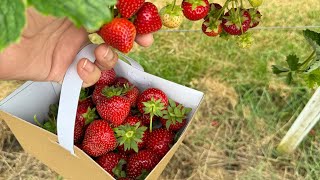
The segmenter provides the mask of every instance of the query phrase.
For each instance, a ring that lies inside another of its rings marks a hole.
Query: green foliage
[[[97,30],[104,24],[112,20],[112,13],[109,7],[114,6],[117,1],[115,0],[86,0],[88,1],[70,0],[67,1],[61,0],[5,0],[0,3],[0,47],[0,51],[6,47],[10,44],[18,41],[24,27],[26,23],[25,11],[27,6],[32,6],[40,12],[46,15],[50,15],[58,17],[66,17],[74,23],[78,27],[82,26],[91,31]]]
[[[320,33],[315,32],[310,30],[304,30],[303,33],[305,38],[309,43],[313,49],[313,51],[309,57],[304,61],[300,62],[299,58],[295,54],[287,56],[286,63],[287,61],[287,67],[282,67],[277,65],[273,65],[272,67],[273,71],[274,74],[281,75],[286,75],[286,80],[288,84],[292,84],[294,77],[294,75],[297,75],[303,77],[310,88],[313,88],[320,85]]]
[[[26,23],[25,12],[26,7],[23,1],[21,0],[2,0],[0,4],[0,51],[10,44],[10,43],[18,41],[23,28],[24,27]]]

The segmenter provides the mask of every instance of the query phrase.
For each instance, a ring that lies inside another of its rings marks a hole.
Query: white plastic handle
[[[85,58],[94,63],[95,59],[94,51],[97,45],[91,44],[85,47],[79,52],[71,65],[67,71],[62,84],[58,113],[57,120],[57,129],[58,141],[60,145],[74,155],[74,148],[73,150],[74,142],[74,133],[75,121],[78,103],[80,91],[83,83],[82,79],[79,76],[77,72],[77,65],[80,59]],[[144,70],[141,65],[132,59],[122,54],[125,59],[128,60],[131,65],[132,66],[142,71]]]

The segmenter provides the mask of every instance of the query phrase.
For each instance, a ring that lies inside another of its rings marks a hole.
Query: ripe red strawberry
[[[152,152],[148,150],[142,150],[135,154],[131,155],[128,159],[126,171],[127,172],[127,176],[131,178],[135,178],[139,177],[148,175],[143,173],[149,173],[158,163],[160,159]]]
[[[101,167],[111,175],[114,177],[123,177],[125,176],[125,172],[123,170],[123,165],[127,162],[123,160],[122,160],[119,154],[113,152],[109,152],[109,153],[103,155],[97,158],[96,161]]]
[[[142,92],[138,98],[137,103],[138,108],[141,113],[144,114],[149,114],[150,116],[150,126],[149,128],[151,133],[152,129],[152,124],[153,116],[163,117],[162,116],[162,110],[163,110],[167,107],[168,103],[168,98],[164,92],[159,89],[155,88],[149,88]]]
[[[111,22],[106,24],[100,29],[98,33],[106,43],[107,44],[115,48],[124,53],[127,53],[132,49],[136,35],[136,30],[134,25],[128,20],[124,18],[114,18]]]
[[[137,99],[139,95],[139,89],[135,86],[131,85],[133,86],[125,86],[125,88],[128,88],[127,92],[123,92],[125,93],[124,96],[130,101],[131,107],[137,106],[136,105]]]
[[[144,4],[145,0],[118,0],[118,2],[116,6],[119,12],[123,18],[127,18],[127,19],[133,16],[141,7]]]
[[[75,124],[74,133],[74,142],[75,144],[80,143],[84,135],[85,130],[85,126],[89,124],[95,119],[98,117],[96,113],[96,112],[95,108],[91,108],[93,107],[93,104],[81,104],[77,109]]]
[[[83,150],[84,152],[93,157],[97,157],[107,153],[115,149],[117,144],[115,135],[108,122],[103,120],[96,120],[89,124],[88,128],[86,130],[83,142],[82,141]]]
[[[158,31],[162,26],[162,22],[157,8],[153,3],[149,2],[145,2],[138,12],[134,21],[134,24],[136,28],[137,32],[137,34],[147,34]]]
[[[210,18],[206,20],[205,20],[202,25],[202,29],[203,33],[204,33],[208,36],[213,37],[217,36],[222,33],[222,26],[220,21],[214,20],[213,21],[209,20]]]
[[[225,31],[229,34],[234,35],[240,35],[244,33],[250,28],[251,18],[249,12],[245,10],[236,9],[232,9],[224,15],[222,22],[222,26]]]
[[[150,125],[150,117],[151,119],[150,114],[143,114],[139,115],[140,120],[141,118],[142,124],[147,126]],[[154,122],[159,118],[157,116],[153,116],[151,121]]]
[[[114,126],[120,126],[129,114],[130,110],[130,101],[126,98],[119,96],[114,96],[112,97],[107,99],[103,99],[98,102],[96,107],[99,114],[102,118],[111,122]]]
[[[141,124],[141,120],[136,116],[128,116],[123,123],[124,124],[128,124],[132,126],[136,125],[136,123],[140,122]]]
[[[118,127],[114,129],[119,146],[118,145],[118,149],[121,153],[122,152],[126,151],[126,153],[129,153],[134,152],[129,150],[135,150],[133,151],[137,152],[144,147],[146,141],[147,135],[146,131],[148,127],[142,126],[140,121],[134,124],[135,118],[131,117],[129,117],[129,118],[125,124]],[[128,121],[133,121],[131,122]]]
[[[101,72],[101,76],[97,83],[96,82],[96,86],[102,85],[109,86],[114,83],[116,78],[116,74],[113,68],[112,69],[103,71]]]
[[[164,115],[160,120],[163,126],[164,126],[168,129],[166,130],[174,131],[174,132],[178,131],[183,127],[185,126],[187,122],[186,120],[187,116],[192,109],[190,108],[186,108],[180,104],[170,99],[169,100],[169,105],[165,111],[164,110]]]
[[[174,139],[174,133],[172,133],[172,132],[162,128],[155,130],[149,134],[146,146],[146,148],[157,154],[158,156],[162,158],[170,149]]]
[[[94,91],[93,90],[92,100],[94,104],[97,104],[102,98],[103,100],[105,96],[102,94],[102,90],[106,87],[103,85],[99,85],[97,86],[96,84]]]
[[[210,8],[208,0],[183,0],[182,4],[183,12],[184,16],[188,19],[192,21],[196,21],[202,19],[207,16],[208,13]]]
[[[249,12],[251,19],[250,28],[254,28],[254,27],[258,26],[261,20],[262,15],[261,14],[259,11],[253,8],[251,8],[247,10]]]
[[[123,86],[127,84],[129,84],[131,87],[132,83],[129,82],[126,78],[122,77],[117,77],[115,80],[114,85],[117,86]]]
[[[120,159],[122,159],[126,161],[127,162],[128,157],[126,153],[124,151],[120,151],[118,148],[118,153],[120,157]],[[119,146],[118,147],[119,149]]]

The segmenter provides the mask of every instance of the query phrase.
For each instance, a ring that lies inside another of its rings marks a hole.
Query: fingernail
[[[95,68],[94,64],[93,64],[87,59],[86,59],[82,67],[82,69],[83,69],[88,72],[93,72]]]
[[[103,58],[106,60],[112,60],[114,56],[114,55],[113,51],[109,48],[107,48]]]

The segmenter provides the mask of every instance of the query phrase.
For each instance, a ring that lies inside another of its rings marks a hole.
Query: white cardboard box
[[[7,97],[0,102],[0,119],[3,119],[10,128],[20,143],[24,150],[33,155],[46,165],[60,174],[66,179],[84,180],[93,179],[98,180],[109,179],[113,179],[110,175],[85,153],[73,145],[73,134],[75,115],[77,106],[77,102],[82,82],[76,72],[76,64],[81,57],[86,57],[92,61],[94,60],[93,51],[96,45],[87,45],[77,56],[74,63],[70,67],[66,75],[62,86],[56,83],[46,82],[28,82],[24,84]],[[193,109],[188,118],[188,123],[179,139],[171,149],[150,174],[147,178],[152,180],[157,179],[181,143],[184,137],[194,115],[198,109],[204,95],[203,93],[149,74],[144,72],[141,66],[131,59],[126,58],[130,65],[120,59],[115,68],[117,75],[126,78],[141,90],[151,87],[159,88],[166,93],[169,97],[185,106]],[[49,104],[58,102],[60,97],[58,121],[58,136],[47,131],[35,125],[33,118],[35,114],[41,122],[47,116]]]

